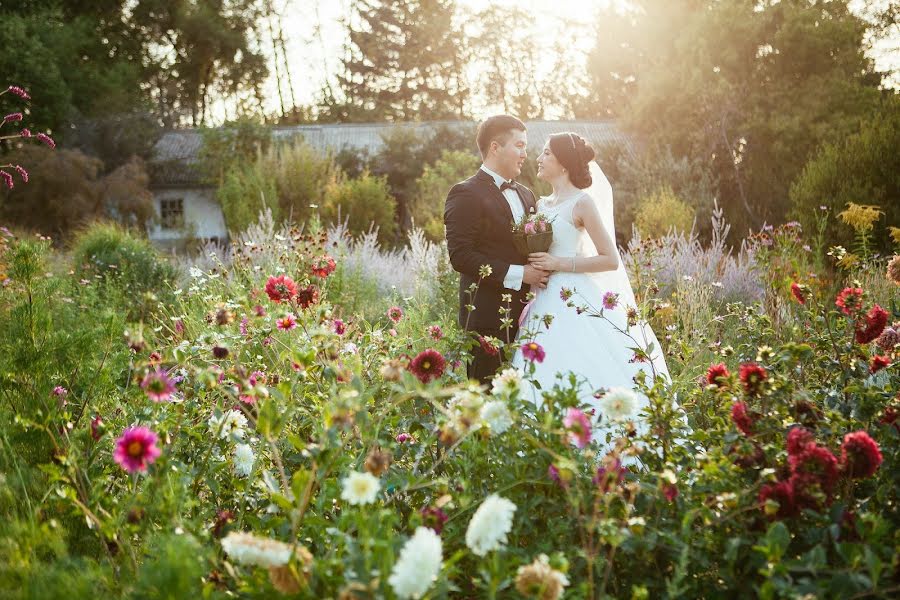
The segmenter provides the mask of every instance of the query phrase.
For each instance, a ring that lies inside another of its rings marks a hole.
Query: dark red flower
[[[679,494],[677,486],[674,484],[665,484],[663,487],[663,493],[666,498],[668,502],[673,502],[678,495]]]
[[[626,474],[629,470],[621,465],[621,461],[617,458],[611,460],[605,461],[603,466],[598,467],[595,475],[592,479],[592,483],[597,486],[600,492],[605,493],[610,491],[615,487],[622,483]]]
[[[420,514],[422,518],[424,526],[433,530],[436,534],[440,535],[444,525],[448,519],[448,516],[439,508],[434,508],[429,506],[420,510]]]
[[[793,296],[797,301],[800,305],[805,305],[808,291],[809,291],[807,287],[796,282],[791,283],[791,292]]]
[[[312,273],[316,276],[322,278],[328,277],[336,268],[336,262],[330,255],[325,255],[314,260],[311,269]]]
[[[103,435],[104,423],[100,415],[96,415],[91,419],[90,426],[90,432],[91,436],[94,441],[98,441]]]
[[[719,364],[714,364],[709,367],[706,374],[706,379],[709,385],[717,385],[720,389],[728,386],[728,380],[730,377],[730,373],[724,363],[717,363]]]
[[[857,323],[855,334],[856,341],[860,344],[867,344],[878,338],[884,330],[888,321],[888,313],[876,303],[868,312],[865,316],[865,325],[863,326],[861,322]]]
[[[436,350],[429,348],[419,353],[409,364],[408,368],[422,383],[427,383],[439,377],[443,374],[445,366],[445,360],[441,353]]]
[[[759,395],[762,390],[763,384],[768,377],[767,372],[763,367],[753,362],[740,364],[739,378],[746,392],[751,395]]]
[[[318,288],[313,285],[309,285],[299,289],[296,294],[296,302],[300,308],[305,309],[318,302],[319,296]]]
[[[889,426],[893,426],[900,434],[900,421],[898,421],[898,417],[900,417],[900,412],[893,406],[889,406],[884,409],[883,416],[879,419],[879,423]]]
[[[821,507],[820,494],[815,493],[817,487],[824,494],[826,503],[830,503],[833,489],[839,473],[838,460],[830,450],[814,443],[806,444],[801,452],[790,455],[788,461],[791,469],[794,491],[795,501],[798,505],[817,509]]]
[[[807,446],[814,443],[814,439],[811,433],[803,427],[794,427],[788,432],[787,441],[787,450],[789,455],[796,455],[803,452]]]
[[[265,286],[265,290],[270,299],[275,303],[290,302],[297,294],[297,287],[294,281],[289,276],[281,275],[277,277],[271,276],[268,280]]]
[[[857,479],[870,477],[875,473],[882,462],[883,458],[877,443],[864,430],[845,434],[841,448],[841,469],[848,477]]]
[[[847,315],[852,315],[862,309],[862,298],[863,292],[862,288],[853,288],[847,287],[838,294],[835,302],[836,306],[840,308],[843,313]]]
[[[874,355],[871,360],[869,369],[872,374],[876,373],[882,369],[890,366],[891,362],[890,358],[886,356],[880,355]]]
[[[741,401],[733,403],[731,413],[732,420],[738,429],[747,436],[753,435],[753,428],[754,420],[751,416],[745,403]]]
[[[212,348],[213,356],[218,359],[223,359],[227,357],[229,353],[229,351],[227,347],[217,345]]]
[[[481,347],[484,352],[488,355],[493,356],[497,356],[499,353],[499,349],[493,344],[489,341],[483,336],[479,336],[478,340]]]
[[[779,506],[774,518],[788,518],[796,515],[798,511],[794,501],[794,489],[791,481],[780,481],[776,483],[763,485],[758,496],[761,507],[764,508],[767,500],[773,500],[777,502]]]

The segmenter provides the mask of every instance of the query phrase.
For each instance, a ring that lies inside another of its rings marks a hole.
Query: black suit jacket
[[[511,335],[515,332],[516,324],[525,304],[529,286],[525,283],[519,291],[503,288],[503,281],[511,264],[525,264],[526,259],[515,250],[512,241],[513,216],[508,203],[490,175],[480,169],[474,176],[453,186],[446,200],[444,218],[449,256],[453,268],[461,274],[459,294],[460,307],[459,318],[461,326],[468,324],[468,329],[496,334],[501,326],[499,309],[506,304],[500,301],[503,294],[512,294],[511,316],[514,321]],[[517,183],[516,190],[527,214],[535,211],[536,203],[534,192]],[[482,281],[473,299],[469,296],[469,285],[479,282],[479,270],[482,265],[490,265],[492,274]],[[472,303],[476,308],[470,315],[466,307]]]

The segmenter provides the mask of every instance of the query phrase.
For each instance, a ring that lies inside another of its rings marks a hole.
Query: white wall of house
[[[153,189],[154,207],[158,222],[151,224],[148,228],[148,236],[150,240],[162,246],[172,246],[191,238],[209,239],[216,238],[223,242],[227,240],[227,230],[222,210],[215,198],[215,191],[210,188],[194,187],[172,188]],[[168,201],[170,207],[172,200],[182,199],[183,215],[183,227],[168,227],[159,221],[161,214],[161,206]]]

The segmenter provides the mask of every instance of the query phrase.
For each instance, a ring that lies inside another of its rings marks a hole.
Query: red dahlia
[[[304,309],[309,307],[309,306],[318,302],[319,296],[318,288],[313,285],[309,285],[297,291],[296,296],[297,303],[299,307]]]
[[[857,343],[863,344],[867,344],[878,338],[884,330],[888,321],[888,313],[876,303],[868,312],[865,316],[865,326],[858,322],[855,334]]]
[[[793,282],[791,285],[791,292],[793,296],[797,301],[800,305],[805,305],[808,292],[808,288],[804,285]]]
[[[270,299],[274,302],[279,303],[291,301],[297,294],[297,287],[294,281],[289,276],[281,275],[277,277],[271,276],[266,283],[265,290]]]
[[[863,292],[862,288],[853,288],[847,287],[842,290],[837,297],[835,302],[836,306],[840,308],[843,313],[847,315],[851,315],[862,309],[862,298]]]
[[[408,368],[423,384],[439,377],[443,374],[445,366],[445,360],[441,353],[433,349],[426,349],[418,354],[409,364]]]
[[[870,373],[874,374],[882,369],[887,367],[891,365],[891,361],[888,356],[878,355],[874,355],[870,362]]]
[[[721,388],[727,387],[729,376],[730,378],[730,373],[724,363],[710,365],[706,374],[706,379],[708,384],[717,386]]]
[[[747,436],[753,435],[753,428],[754,420],[749,412],[746,404],[741,401],[733,403],[731,414],[732,420],[738,429]]]
[[[328,277],[336,268],[336,261],[329,255],[325,255],[314,260],[311,269],[312,273],[316,276],[322,278]]]
[[[499,349],[493,343],[483,336],[479,336],[478,340],[482,350],[488,355],[493,356],[497,356],[499,353]]]
[[[841,466],[844,473],[850,478],[864,478],[872,476],[882,462],[883,458],[877,443],[864,430],[845,434],[841,449]]]
[[[767,371],[761,366],[753,362],[740,364],[739,377],[747,393],[751,395],[758,395],[762,390],[763,384],[767,378]]]
[[[762,486],[758,496],[760,504],[763,508],[767,500],[772,500],[777,502],[779,506],[775,518],[785,518],[793,516],[797,514],[797,508],[794,501],[794,490],[792,482],[788,481],[779,481],[779,482]]]
[[[787,449],[789,456],[797,455],[802,453],[809,444],[814,444],[814,439],[811,433],[803,427],[794,427],[789,432],[787,438]]]

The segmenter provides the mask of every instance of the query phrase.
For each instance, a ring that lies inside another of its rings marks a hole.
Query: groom
[[[496,115],[479,124],[476,139],[483,163],[478,172],[467,180],[453,186],[446,200],[444,218],[449,255],[453,268],[461,274],[459,292],[459,321],[461,326],[482,336],[493,336],[505,342],[513,341],[518,331],[518,319],[527,301],[528,286],[534,284],[545,288],[549,273],[533,267],[516,251],[512,241],[512,224],[528,213],[535,213],[536,199],[531,190],[512,180],[519,175],[526,156],[527,137],[525,125],[517,118],[507,115]],[[488,384],[504,358],[499,353],[481,343],[473,352],[473,358],[467,367],[469,377]],[[509,306],[512,325],[502,328],[500,309]],[[479,283],[481,268],[489,265],[491,273]],[[474,295],[468,290],[473,283],[479,286]],[[511,296],[510,304],[502,299],[507,294]],[[471,313],[467,308],[471,303],[475,308]]]

